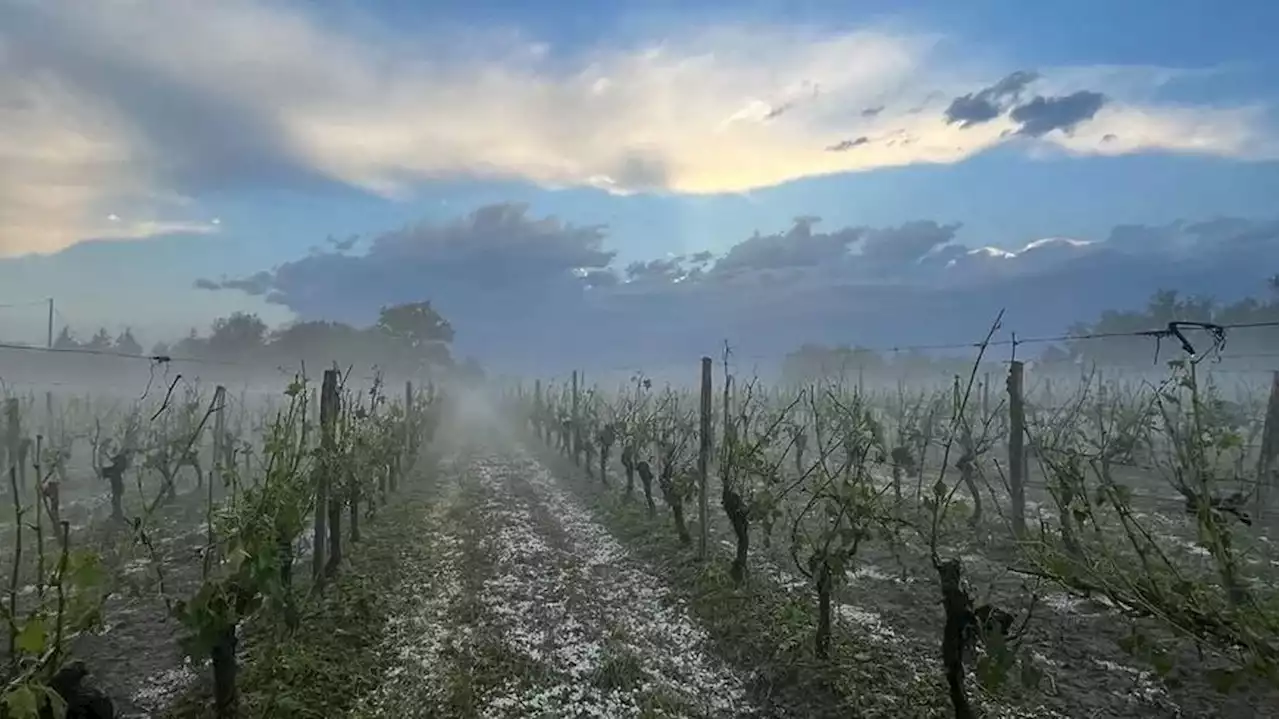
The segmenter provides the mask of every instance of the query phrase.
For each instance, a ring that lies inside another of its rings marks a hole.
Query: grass
[[[882,647],[865,646],[838,635],[827,661],[816,659],[812,646],[816,620],[812,597],[780,587],[763,577],[753,577],[743,586],[736,586],[728,574],[727,563],[718,558],[706,563],[698,560],[693,549],[681,546],[662,514],[651,520],[639,503],[626,504],[610,496],[597,496],[594,501],[599,518],[640,558],[662,568],[662,572],[688,602],[689,611],[704,626],[721,655],[735,665],[753,669],[749,690],[755,703],[777,716],[816,717],[893,717],[934,716],[946,707],[943,687],[926,671],[922,682],[919,670],[887,657]],[[871,688],[889,689],[876,692],[880,696],[872,696]]]
[[[638,559],[653,567],[687,604],[689,613],[707,632],[719,655],[750,677],[749,696],[765,715],[785,717],[949,717],[951,709],[942,677],[936,641],[930,636],[922,643],[886,637],[864,621],[835,618],[829,658],[820,661],[814,654],[813,639],[816,629],[816,596],[806,584],[796,582],[770,563],[769,552],[753,553],[749,579],[742,587],[734,584],[728,572],[731,547],[720,546],[721,528],[712,524],[710,561],[699,560],[693,547],[680,544],[664,506],[650,519],[640,500],[623,501],[616,476],[608,489],[554,452],[538,451],[539,456],[585,500],[595,516]],[[973,686],[974,700],[990,716],[1053,716],[1051,709],[1022,705],[1009,694],[993,702]],[[710,507],[714,523],[723,516],[717,501]],[[847,600],[857,600],[851,585],[839,593]],[[856,606],[839,604],[840,613]],[[690,527],[696,538],[695,520]]]
[[[362,527],[363,539],[350,550],[339,575],[321,597],[302,600],[300,628],[292,633],[284,632],[276,617],[267,615],[243,628],[240,674],[241,716],[296,719],[344,716],[353,709],[357,700],[377,688],[391,666],[379,650],[388,617],[394,608],[395,596],[386,588],[397,585],[398,569],[408,548],[405,543],[424,536],[432,492],[422,487],[412,487],[393,497],[388,505],[379,508],[377,517]],[[204,719],[213,715],[207,669],[202,680],[165,712],[168,719]],[[299,560],[294,571],[305,573],[310,563]]]

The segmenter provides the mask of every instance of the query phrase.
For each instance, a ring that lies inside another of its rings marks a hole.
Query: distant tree
[[[113,341],[110,335],[105,328],[100,328],[90,340],[82,345],[86,349],[101,351],[108,350],[113,347]]]
[[[360,330],[344,323],[324,321],[300,321],[271,333],[268,344],[272,355],[280,360],[290,364],[296,364],[300,362],[318,363],[316,367],[327,366],[330,362],[362,364],[378,363],[378,355],[382,345],[388,342],[381,332],[374,330]]]
[[[412,352],[415,359],[430,364],[447,365],[452,363],[449,345],[454,340],[454,330],[450,323],[434,309],[428,301],[382,308],[376,326],[381,333]]]
[[[223,357],[241,356],[259,349],[263,346],[268,327],[256,314],[236,312],[229,316],[218,319],[213,323],[210,336],[207,341],[208,352]]]
[[[151,349],[151,356],[169,356],[172,351],[170,345],[164,342],[157,342]]]
[[[138,355],[142,355],[142,347],[133,335],[130,328],[126,328],[115,340],[115,349],[120,352],[128,354]]]
[[[429,301],[425,301],[382,308],[376,326],[387,334],[414,348],[433,343],[451,343],[454,338],[454,331],[450,323],[434,309]]]
[[[189,332],[188,336],[174,344],[172,348],[173,355],[180,357],[199,357],[204,355],[207,350],[207,341],[200,337],[196,329],[192,328]]]
[[[468,357],[458,369],[458,376],[465,382],[480,382],[484,380],[485,376],[485,372],[482,366],[476,358],[472,357]]]
[[[886,366],[885,360],[873,350],[862,347],[851,347],[844,345],[833,347],[811,344],[806,344],[784,357],[782,372],[784,380],[789,383],[798,382],[802,383],[819,378],[841,377],[850,378],[858,376],[859,372],[866,376],[871,376],[883,371]]]
[[[321,353],[331,352],[337,348],[354,343],[360,334],[359,330],[343,323],[324,321],[300,321],[270,333],[270,344],[278,353],[291,357],[306,357]]]
[[[1275,321],[1280,307],[1277,302],[1277,280],[1274,276],[1267,279],[1267,297],[1247,297],[1231,304],[1223,304],[1209,297],[1197,296],[1184,297],[1177,290],[1165,289],[1156,291],[1141,310],[1107,310],[1094,322],[1079,322],[1068,328],[1071,335],[1109,335],[1159,330],[1176,321],[1209,322],[1225,325]],[[1154,347],[1151,337],[1128,336],[1079,340],[1067,343],[1067,351],[1072,357],[1092,361],[1125,364],[1152,363]],[[1229,342],[1233,349],[1245,352],[1274,351],[1276,340],[1276,329],[1260,328],[1230,334]],[[1189,332],[1194,346],[1207,340],[1203,333]],[[1167,359],[1169,355],[1162,352],[1161,357]]]
[[[68,327],[63,326],[54,342],[54,348],[59,349],[76,349],[80,347],[80,343],[74,339],[74,337]]]

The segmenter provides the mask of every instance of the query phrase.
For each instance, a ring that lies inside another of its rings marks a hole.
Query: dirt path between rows
[[[403,600],[388,625],[383,647],[395,667],[381,687],[361,701],[356,716],[545,717],[745,717],[758,715],[746,696],[747,679],[715,657],[707,637],[663,581],[630,555],[528,452],[512,447],[463,450],[442,468],[440,500],[430,516],[432,531],[405,548],[401,586],[394,591]]]

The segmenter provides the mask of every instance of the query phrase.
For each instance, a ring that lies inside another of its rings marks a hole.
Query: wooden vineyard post
[[[319,396],[314,384],[311,389],[309,400],[307,404],[307,408],[305,420],[308,422],[316,418],[319,408]],[[314,438],[312,441],[316,441]]]
[[[44,427],[45,425],[44,435],[54,441],[54,404],[52,391],[45,391],[45,418]]]
[[[700,441],[698,460],[699,492],[698,501],[699,523],[699,555],[704,561],[707,557],[709,534],[708,522],[709,518],[708,495],[709,467],[712,444],[711,432],[712,402],[712,359],[704,356],[701,361]]]
[[[219,384],[215,389],[213,397],[214,420],[213,433],[213,451],[209,479],[207,483],[206,525],[208,549],[204,554],[204,577],[208,576],[212,564],[216,559],[213,555],[216,547],[213,518],[214,510],[214,486],[221,479],[223,464],[223,454],[226,432],[225,416],[226,388]]]
[[[542,392],[540,379],[535,379],[533,394],[533,407],[531,421],[535,435],[541,440],[540,422],[542,415]]]
[[[1009,416],[1010,420],[1008,446],[1008,454],[1012,524],[1015,537],[1022,538],[1025,534],[1025,481],[1026,459],[1024,448],[1025,426],[1025,413],[1023,401],[1023,362],[1013,360],[1010,364],[1007,386],[1009,398]]]
[[[414,391],[412,381],[406,379],[405,386],[404,406],[403,443],[402,450],[397,462],[398,470],[393,474],[393,478],[390,484],[390,490],[393,492],[397,491],[398,483],[403,481],[407,474],[411,470],[409,449],[414,439],[412,435],[415,424],[413,403],[414,397]]]
[[[580,464],[579,456],[580,446],[580,434],[578,429],[579,419],[579,374],[577,370],[573,370],[571,378],[571,413],[570,444],[570,450],[575,464]]]
[[[1256,503],[1255,513],[1261,522],[1262,527],[1271,527],[1271,520],[1264,515],[1270,511],[1274,510],[1277,497],[1277,490],[1275,472],[1277,458],[1280,427],[1280,408],[1278,404],[1280,392],[1280,372],[1273,372],[1271,386],[1262,435],[1263,442],[1255,475],[1256,485],[1255,495]]]
[[[320,440],[322,452],[320,462],[315,473],[315,505],[313,543],[313,582],[322,587],[326,563],[327,531],[327,507],[331,479],[330,475],[332,462],[329,453],[334,451],[336,445],[335,428],[338,406],[337,371],[331,369],[324,372],[320,400]]]
[[[336,369],[332,403],[333,410],[330,422],[330,449],[327,453],[330,459],[327,475],[327,505],[328,515],[327,522],[328,550],[326,560],[325,572],[330,577],[336,576],[342,557],[341,527],[344,501],[344,493],[335,488],[335,480],[348,478],[339,474],[336,459],[336,427],[341,410],[341,398],[337,388],[338,373]],[[322,397],[322,415],[324,402]]]

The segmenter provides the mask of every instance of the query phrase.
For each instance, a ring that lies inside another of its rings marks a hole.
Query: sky
[[[600,362],[638,362],[711,353],[726,340],[751,352],[777,354],[803,341],[891,344],[974,340],[1001,307],[1022,333],[1052,332],[1111,307],[1136,306],[1158,286],[1223,296],[1262,293],[1277,266],[1277,5],[1264,0],[1032,3],[1010,0],[867,2],[423,2],[407,0],[0,0],[0,341],[43,342],[45,297],[54,297],[58,321],[82,335],[132,326],[145,342],[172,339],[235,310],[254,311],[275,326],[301,317],[369,322],[384,304],[429,299],[458,327],[458,348],[495,362],[566,366],[589,354]]]

